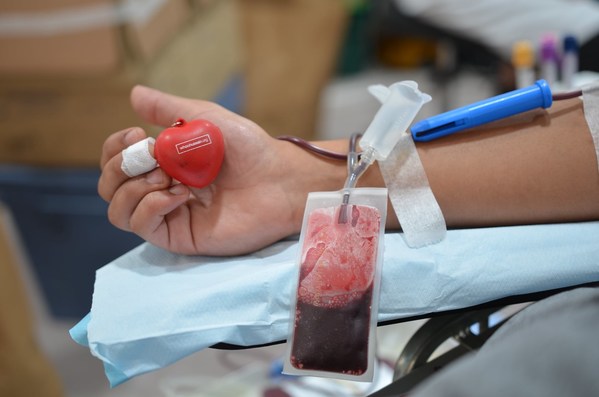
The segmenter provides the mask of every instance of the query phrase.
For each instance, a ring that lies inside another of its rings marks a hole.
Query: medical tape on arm
[[[583,102],[584,114],[587,123],[593,140],[597,160],[598,170],[599,172],[599,84],[597,83],[583,86],[582,91],[583,95],[582,98]]]
[[[445,237],[447,229],[444,217],[430,186],[414,142],[410,134],[405,133],[387,159],[378,163],[389,193],[389,197],[404,234],[404,238],[408,246],[415,248],[440,242]]]

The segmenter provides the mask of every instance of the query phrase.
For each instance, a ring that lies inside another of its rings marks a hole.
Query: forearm
[[[547,111],[532,112],[477,129],[431,142],[418,144],[417,148],[432,190],[442,210],[448,227],[472,227],[574,221],[599,219],[599,177],[592,139],[582,111],[582,102],[578,99],[557,102]],[[315,180],[324,174],[330,176],[318,187],[330,190],[342,189],[345,174],[345,162],[319,159],[313,163],[312,176]],[[358,186],[385,186],[376,162],[359,181]],[[318,142],[321,147],[341,152],[347,152],[347,141]],[[401,227],[389,205],[387,228]]]
[[[592,138],[583,114],[582,102],[578,99],[555,103],[547,112],[542,111],[526,114],[479,130],[457,135],[417,146],[432,189],[450,227],[468,227],[572,221],[599,219],[599,176]]]

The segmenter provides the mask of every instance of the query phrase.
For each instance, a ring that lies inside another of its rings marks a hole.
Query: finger
[[[128,147],[121,152],[122,161],[121,168],[124,173],[130,177],[134,177],[148,172],[157,167],[157,161],[154,156],[154,148],[155,138],[147,138]]]
[[[108,218],[112,224],[124,230],[130,230],[129,222],[132,215],[136,208],[145,196],[159,190],[168,189],[171,183],[171,180],[162,169],[158,168],[140,177],[128,179],[115,190],[112,196],[108,210]]]
[[[107,138],[103,145],[100,163],[101,170],[103,169],[108,161],[118,154],[127,147],[145,138],[146,136],[145,132],[140,127],[133,127],[114,133]]]
[[[121,185],[130,179],[122,170],[121,166],[122,162],[122,156],[121,152],[119,152],[105,164],[98,180],[98,184],[97,188],[99,196],[103,199],[108,202],[112,201],[114,193],[121,187]]]
[[[166,189],[153,192],[145,196],[137,206],[131,216],[129,225],[131,230],[143,238],[152,241],[156,238],[159,239],[168,239],[168,235],[162,236],[153,236],[164,224],[166,216],[176,210],[189,199],[189,188],[181,184],[172,185],[167,191]],[[186,230],[181,230],[179,237],[181,244],[189,233],[189,213],[187,216],[173,220],[173,225],[169,223],[169,227],[164,229],[168,233],[175,223],[181,226],[185,224]]]
[[[135,111],[142,119],[151,124],[167,127],[171,125],[179,118],[190,120],[199,117],[202,113],[214,109],[215,105],[209,102],[189,99],[172,95],[144,86],[139,85],[134,87],[131,93],[131,100],[132,106]]]
[[[123,171],[123,150],[118,151],[119,148],[128,147],[127,144],[132,143],[137,139],[145,137],[145,133],[140,129],[133,129],[128,131],[124,131],[125,137],[121,131],[108,138],[114,141],[105,143],[107,147],[104,151],[107,157],[114,152],[117,153],[106,161],[103,160],[102,171],[98,180],[98,193],[105,201],[110,202],[115,192],[120,188],[120,186],[131,178]],[[153,152],[153,147],[150,146],[150,156]]]

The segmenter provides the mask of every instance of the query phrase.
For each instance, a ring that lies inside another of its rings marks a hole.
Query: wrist
[[[334,191],[339,190],[343,187],[347,174],[345,161],[332,159],[317,154],[290,142],[277,140],[277,152],[281,156],[279,161],[282,185],[291,213],[291,233],[299,233],[301,226],[308,193],[319,191]],[[347,153],[347,140],[337,140],[335,141],[317,142],[313,143],[324,149],[340,153]]]
[[[336,191],[342,189],[347,177],[347,161],[332,159],[316,154],[289,142],[277,141],[279,146],[277,152],[281,154],[282,173],[285,186],[284,190],[288,197],[289,205],[291,211],[292,233],[299,232],[303,218],[306,200],[309,192],[322,191]],[[376,161],[366,171],[358,181],[357,187],[385,187],[385,183]],[[348,150],[348,140],[326,141],[314,142],[315,145],[328,151],[345,154]],[[399,227],[397,219],[389,202],[387,221],[387,227],[395,229]]]

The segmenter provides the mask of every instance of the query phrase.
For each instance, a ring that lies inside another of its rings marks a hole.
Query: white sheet
[[[144,244],[98,270],[90,314],[71,330],[72,337],[79,343],[89,346],[91,353],[104,361],[107,377],[113,386],[137,375],[164,367],[188,355],[220,342],[246,346],[285,340],[288,329],[288,313],[298,245],[296,241],[281,242],[248,256],[224,258],[181,256]],[[379,321],[391,320],[468,307],[504,297],[599,281],[599,222],[456,230],[449,231],[446,238],[438,244],[416,249],[407,248],[400,233],[386,233],[385,238],[385,255],[379,312]]]

